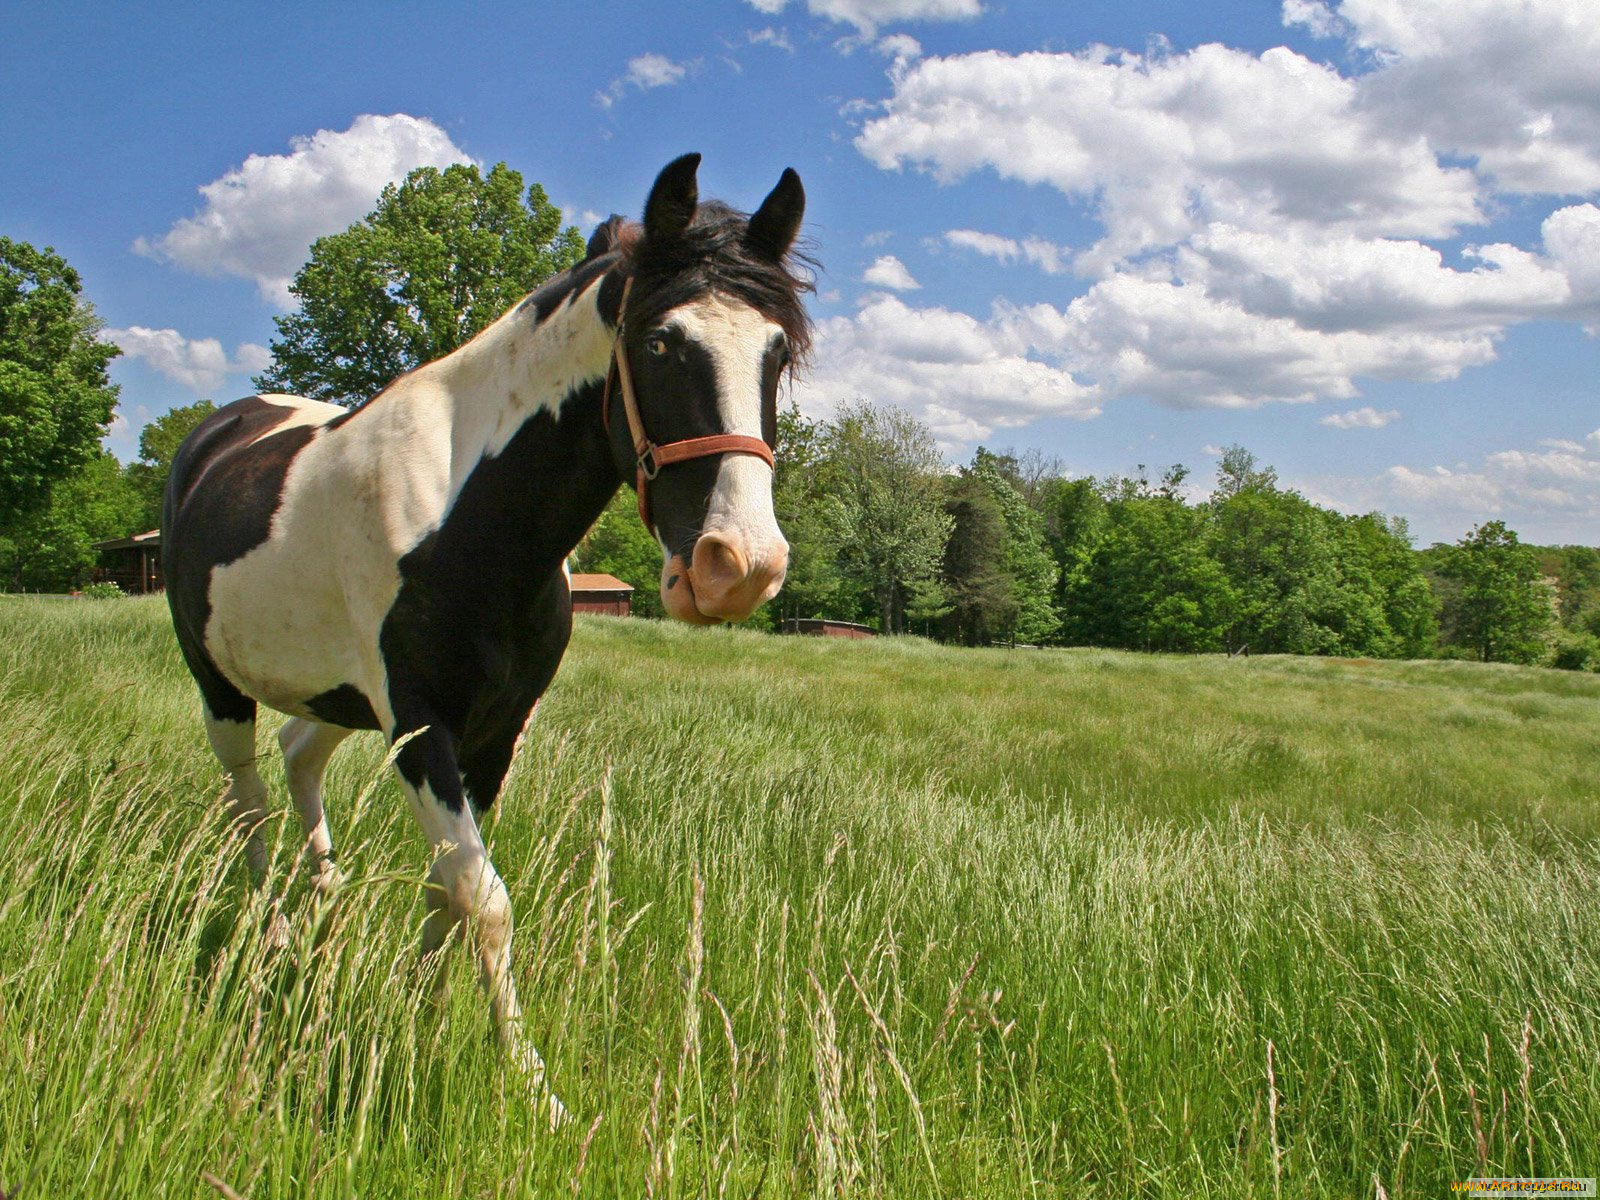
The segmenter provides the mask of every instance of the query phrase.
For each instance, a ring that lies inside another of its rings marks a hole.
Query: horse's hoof
[[[282,951],[288,948],[292,939],[292,933],[289,921],[281,910],[276,910],[268,920],[263,935],[263,942],[269,949]]]
[[[315,872],[310,879],[310,885],[315,896],[324,903],[332,900],[345,881],[346,876],[335,864],[328,862]]]

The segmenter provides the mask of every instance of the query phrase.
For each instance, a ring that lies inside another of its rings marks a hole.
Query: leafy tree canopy
[[[847,579],[870,599],[885,633],[904,631],[908,605],[916,601],[920,613],[930,616],[944,603],[936,586],[952,519],[944,508],[943,461],[930,430],[904,411],[862,403],[844,408],[831,425],[827,449],[833,493],[830,508],[840,568]]]
[[[1544,650],[1544,638],[1555,622],[1554,593],[1541,577],[1538,553],[1531,547],[1521,544],[1517,534],[1499,520],[1484,523],[1440,555],[1440,574],[1455,585],[1445,596],[1442,620],[1449,642],[1471,650],[1481,661],[1536,662]]]
[[[964,471],[951,485],[945,507],[953,522],[943,557],[943,574],[950,607],[945,624],[947,633],[969,645],[984,644],[1004,636],[1015,623],[1017,613],[1014,580],[1006,568],[1007,531],[1004,515],[989,486],[973,471]]]
[[[217,410],[212,401],[202,400],[193,404],[175,408],[148,423],[141,432],[139,441],[140,459],[127,467],[128,483],[139,501],[139,512],[134,522],[140,529],[126,532],[137,532],[160,525],[162,497],[174,457],[185,438],[205,419]]]
[[[1212,496],[1214,500],[1226,499],[1244,492],[1254,490],[1274,490],[1277,484],[1277,474],[1271,467],[1259,465],[1255,455],[1240,445],[1234,444],[1225,448],[1218,465],[1216,486]]]
[[[126,535],[138,522],[139,499],[117,459],[108,451],[97,450],[91,458],[53,485],[47,502],[0,530],[0,585],[9,590],[62,592],[85,584],[96,559],[93,542]]]
[[[1044,518],[1029,503],[1020,485],[1025,481],[1013,471],[1005,469],[1007,460],[979,447],[970,472],[988,488],[1004,521],[1004,567],[1011,581],[1012,614],[1005,632],[1012,639],[1034,644],[1050,640],[1058,630],[1059,622],[1053,602],[1059,571],[1047,543]]]
[[[664,615],[658,592],[662,562],[660,546],[638,518],[636,494],[626,486],[618,491],[574,553],[572,567],[573,571],[610,574],[633,587],[632,610],[636,615],[658,617]]]
[[[822,422],[809,420],[792,404],[778,413],[773,496],[775,516],[791,547],[785,585],[774,602],[781,617],[842,617],[839,605],[844,582],[837,563],[835,532],[830,503],[831,490],[827,426]]]
[[[114,411],[118,388],[108,380],[107,366],[121,351],[95,337],[104,324],[81,294],[80,275],[48,246],[43,250],[0,236],[0,530],[47,504],[51,486],[93,457]]]
[[[263,391],[283,391],[350,406],[366,400],[408,370],[449,353],[480,332],[537,285],[582,259],[583,243],[576,227],[561,228],[560,213],[537,183],[524,189],[522,175],[501,162],[482,175],[476,165],[417,168],[399,186],[387,185],[371,214],[346,230],[317,240],[310,260],[295,277],[289,289],[299,302],[297,311],[276,319],[279,337],[272,342],[273,365],[253,382]]]
[[[1110,506],[1106,531],[1067,583],[1064,612],[1069,639],[1080,643],[1172,652],[1204,652],[1222,649],[1226,614],[1236,607],[1237,596],[1223,569],[1207,551],[1202,533],[1206,515],[1203,510],[1190,508],[1175,496],[1145,495],[1119,500]]]

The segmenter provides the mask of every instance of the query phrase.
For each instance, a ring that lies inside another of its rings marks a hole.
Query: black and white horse
[[[779,379],[808,349],[810,328],[801,295],[809,286],[791,259],[805,198],[792,169],[749,219],[718,202],[698,202],[696,154],[669,163],[649,193],[642,227],[613,218],[593,235],[585,261],[550,281],[453,354],[412,371],[355,411],[281,394],[230,403],[197,427],[174,459],[163,516],[168,596],[182,653],[201,690],[208,740],[229,776],[228,804],[249,833],[246,855],[257,880],[265,871],[266,790],[255,764],[258,702],[290,716],[279,735],[291,795],[304,825],[314,885],[325,892],[339,881],[320,792],[329,757],[352,730],[379,729],[392,743],[413,734],[396,758],[403,790],[433,850],[423,953],[439,948],[460,921],[474,922],[480,973],[503,1043],[541,1080],[544,1065],[519,1034],[520,1009],[510,967],[512,905],[482,841],[476,816],[494,804],[526,723],[561,661],[572,627],[566,558],[625,479],[638,487],[641,513],[663,547],[662,600],[674,618],[703,623],[742,620],[781,587],[789,549],[773,517],[771,469]]]

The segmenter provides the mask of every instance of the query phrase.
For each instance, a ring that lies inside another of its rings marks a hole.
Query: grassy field
[[[1468,1175],[1600,1172],[1600,677],[1470,664],[1154,657],[1105,652],[959,651],[912,640],[849,644],[586,618],[511,777],[490,835],[518,910],[517,973],[536,1038],[577,1121],[560,1135],[542,1132],[533,1095],[502,1068],[467,956],[456,955],[448,998],[434,1004],[414,962],[427,857],[371,734],[351,741],[333,764],[328,806],[348,883],[331,913],[316,909],[293,868],[297,830],[273,762],[278,865],[265,894],[254,894],[216,801],[221,785],[160,602],[0,601],[0,1190],[23,1199],[229,1195],[250,1197],[787,1196],[1442,1196]],[[264,934],[281,909],[293,934],[286,946]]]

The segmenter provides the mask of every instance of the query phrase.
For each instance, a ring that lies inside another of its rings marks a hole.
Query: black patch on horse
[[[522,300],[517,307],[518,314],[531,315],[535,324],[541,324],[571,298],[579,295],[592,283],[615,265],[615,260],[609,257],[601,260],[586,260],[554,278]]]
[[[595,393],[568,397],[555,415],[542,411],[526,421],[500,454],[478,462],[442,523],[398,562],[402,585],[380,631],[380,649],[389,674],[389,698],[399,733],[430,727],[400,751],[397,766],[414,787],[426,780],[440,803],[459,812],[465,791],[477,809],[488,808],[496,798],[516,740],[533,705],[552,679],[571,634],[570,594],[561,568],[566,555],[617,488],[617,475],[594,467],[607,460]],[[545,513],[546,524],[526,524],[508,537],[509,515]],[[446,765],[452,756],[459,766],[459,777]],[[583,391],[598,393],[596,382]]]
[[[163,505],[164,568],[168,599],[180,648],[213,717],[243,723],[254,719],[257,705],[220,674],[205,647],[205,632],[211,613],[209,590],[213,569],[242,557],[267,540],[289,466],[318,430],[300,425],[273,435],[272,430],[292,417],[295,409],[253,397],[231,403],[203,421],[181,446],[170,473]]]
[[[307,700],[304,707],[323,723],[350,729],[378,730],[382,727],[367,696],[352,684],[344,683]]]

